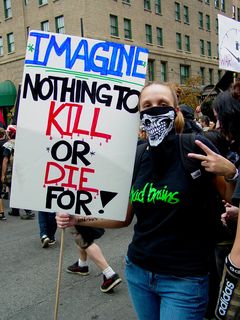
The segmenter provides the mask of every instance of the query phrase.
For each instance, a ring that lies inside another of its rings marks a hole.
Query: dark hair
[[[230,90],[232,91],[226,91],[219,94],[215,99],[213,103],[213,107],[217,114],[220,126],[220,129],[222,133],[232,140],[236,140],[235,141],[239,148],[240,144],[240,101],[236,99],[232,96],[234,91]]]
[[[217,148],[222,156],[227,157],[227,156],[229,149],[229,143],[223,135],[222,133],[217,130],[209,130],[204,132],[203,131],[204,136],[208,138]]]
[[[203,115],[199,118],[203,123],[204,121],[206,125],[209,126],[210,122],[210,118],[208,116],[204,115]]]

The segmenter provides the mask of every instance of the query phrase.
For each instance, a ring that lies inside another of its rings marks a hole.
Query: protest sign
[[[219,14],[218,13],[219,36],[219,68],[235,72],[240,72],[240,22],[237,21]]]
[[[11,199],[10,203],[11,207],[27,208],[35,210],[53,211],[119,220],[124,220],[126,213],[136,148],[139,119],[137,104],[139,93],[145,81],[147,62],[147,49],[116,43],[38,31],[31,31],[28,40],[19,107]]]

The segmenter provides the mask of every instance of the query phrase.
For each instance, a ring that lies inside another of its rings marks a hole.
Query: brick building
[[[0,82],[10,79],[16,86],[21,82],[28,31],[35,29],[68,34],[103,40],[113,41],[146,47],[149,49],[148,80],[154,80],[173,81],[179,83],[184,83],[185,79],[192,76],[201,76],[203,85],[216,83],[223,73],[218,67],[218,22],[217,15],[220,14],[240,20],[240,0],[111,0],[1,0],[0,5]]]

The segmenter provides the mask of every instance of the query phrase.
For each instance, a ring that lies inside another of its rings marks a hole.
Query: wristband
[[[231,178],[226,178],[225,176],[225,180],[228,182],[231,182],[236,181],[237,177],[238,179],[239,173],[239,172],[237,168],[236,167],[236,171],[233,177]]]

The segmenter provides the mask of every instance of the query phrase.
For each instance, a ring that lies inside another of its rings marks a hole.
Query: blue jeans
[[[129,293],[139,320],[203,320],[205,314],[208,301],[208,276],[194,277],[179,277],[168,275],[155,274],[139,267],[133,263],[126,257],[125,273],[128,284]]]
[[[57,214],[50,212],[45,212],[39,211],[38,214],[38,218],[40,233],[40,238],[44,235],[48,236],[51,240],[55,239],[55,234],[57,227],[55,216]]]

